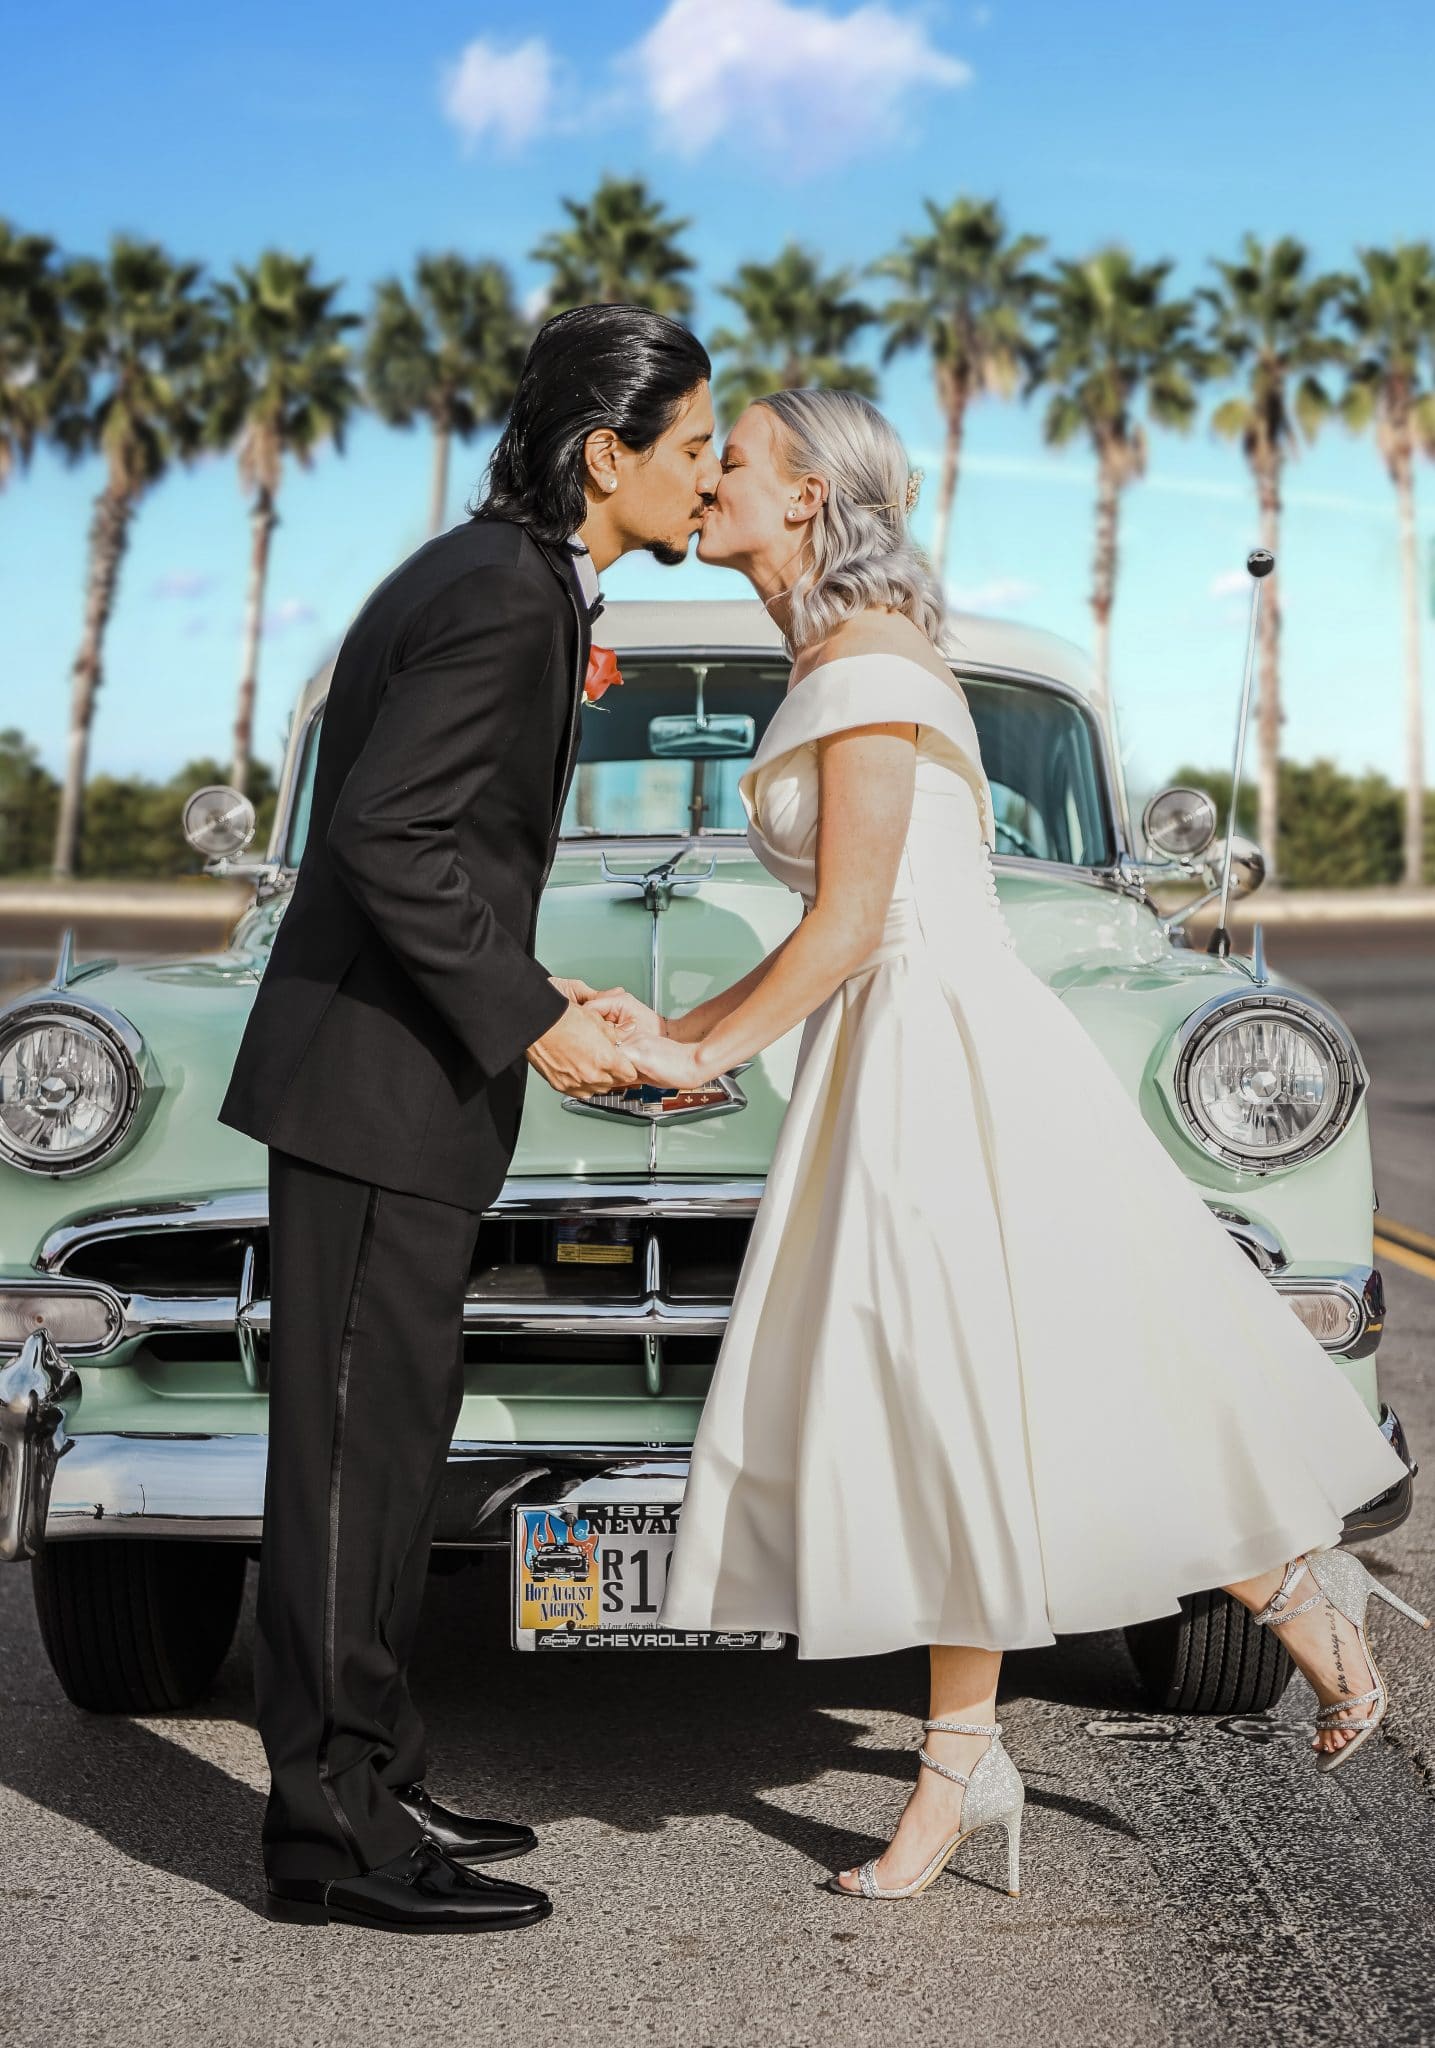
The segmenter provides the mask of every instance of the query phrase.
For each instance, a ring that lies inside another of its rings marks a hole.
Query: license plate
[[[512,1537],[513,1643],[516,1649],[566,1652],[629,1650],[768,1650],[781,1648],[785,1637],[770,1632],[696,1631],[661,1627],[658,1623],[681,1503],[592,1501],[571,1497],[561,1503],[520,1503],[514,1508]]]

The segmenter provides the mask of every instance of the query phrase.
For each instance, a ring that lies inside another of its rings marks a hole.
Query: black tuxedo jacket
[[[370,595],[342,641],[323,714],[309,831],[291,897],[282,915],[218,1118],[277,1148],[372,1183],[477,1209],[497,1194],[516,1143],[527,1072],[524,1050],[562,1015],[566,1002],[532,952],[539,904],[575,762],[591,628],[571,555],[506,520],[477,518],[428,541]]]

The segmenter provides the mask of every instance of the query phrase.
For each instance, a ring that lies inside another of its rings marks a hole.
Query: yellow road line
[[[1376,1233],[1408,1249],[1435,1256],[1435,1237],[1414,1227],[1378,1214],[1375,1225]]]
[[[1426,1277],[1435,1279],[1435,1258],[1416,1251],[1387,1237],[1376,1236],[1374,1243],[1375,1252],[1383,1259]]]

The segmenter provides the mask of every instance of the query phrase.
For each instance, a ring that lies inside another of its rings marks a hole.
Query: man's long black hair
[[[606,426],[635,451],[648,450],[671,425],[688,395],[712,374],[709,355],[693,334],[678,322],[633,304],[590,304],[557,314],[539,329],[525,359],[511,411],[488,468],[486,494],[470,510],[473,517],[493,516],[515,520],[549,543],[565,541],[586,519],[584,444],[587,434]]]

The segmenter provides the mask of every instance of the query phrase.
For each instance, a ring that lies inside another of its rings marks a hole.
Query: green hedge
[[[1279,821],[1277,870],[1282,886],[1313,888],[1357,887],[1399,883],[1402,876],[1403,794],[1376,771],[1353,777],[1326,758],[1308,764],[1282,761],[1279,766]],[[1204,789],[1216,802],[1224,834],[1232,784],[1229,771],[1186,766],[1179,767],[1169,780]],[[1243,777],[1236,815],[1237,831],[1256,838],[1257,794],[1253,779]],[[1425,791],[1424,881],[1435,882],[1435,792]]]
[[[180,823],[183,802],[197,787],[226,781],[227,768],[211,758],[186,763],[167,783],[136,777],[96,776],[87,785],[79,868],[89,878],[165,878],[201,872],[204,862],[183,840]],[[59,796],[59,782],[47,772],[20,730],[0,730],[0,874],[44,876],[50,869]],[[259,820],[251,851],[266,849],[276,798],[274,774],[264,763],[253,763],[249,791]]]

